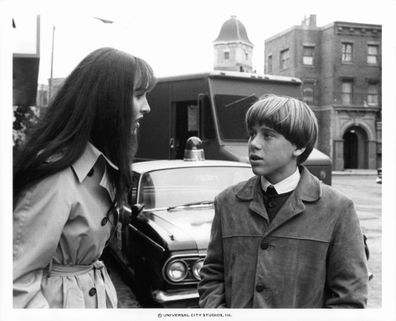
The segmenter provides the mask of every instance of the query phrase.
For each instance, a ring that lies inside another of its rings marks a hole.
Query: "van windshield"
[[[219,125],[220,133],[222,139],[227,140],[248,141],[248,136],[245,124],[245,115],[249,107],[258,100],[257,96],[253,94],[245,96],[235,95],[222,95],[218,94],[214,96],[215,107]]]

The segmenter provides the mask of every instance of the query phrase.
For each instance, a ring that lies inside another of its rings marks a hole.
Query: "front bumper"
[[[197,289],[190,289],[188,290],[166,291],[157,290],[153,291],[153,300],[163,306],[182,307],[198,307],[198,301],[199,295]]]

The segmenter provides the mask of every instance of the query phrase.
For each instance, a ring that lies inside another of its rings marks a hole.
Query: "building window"
[[[353,93],[352,90],[353,86],[353,82],[350,80],[343,80],[342,83],[342,101],[343,105],[351,105],[352,103],[352,97]]]
[[[272,55],[269,55],[267,58],[267,71],[268,73],[272,73],[273,68],[272,61]]]
[[[314,96],[313,87],[305,87],[303,90],[303,101],[307,104],[312,105],[314,102]]]
[[[224,59],[227,60],[230,58],[230,52],[228,51],[224,51]]]
[[[312,46],[304,46],[303,49],[303,64],[306,65],[313,65],[314,51],[314,47]]]
[[[281,70],[285,69],[289,67],[289,49],[286,49],[280,52],[280,68]]]
[[[247,62],[249,58],[249,54],[247,50],[245,50],[245,59]]]
[[[379,96],[379,88],[378,84],[374,83],[372,83],[368,85],[368,90],[367,101],[369,106],[378,106]]]
[[[342,62],[351,62],[352,60],[353,48],[353,44],[351,43],[342,43]]]
[[[368,45],[368,49],[367,62],[369,64],[378,64],[378,59],[379,49],[378,45]]]

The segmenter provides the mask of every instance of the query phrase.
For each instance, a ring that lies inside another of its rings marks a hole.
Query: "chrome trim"
[[[162,275],[165,281],[169,283],[169,284],[178,285],[182,284],[183,285],[190,284],[194,284],[200,281],[195,278],[190,268],[190,265],[185,262],[184,259],[194,259],[198,260],[206,258],[206,254],[200,254],[198,253],[194,254],[190,253],[192,254],[176,254],[169,257],[165,262],[162,268]],[[167,276],[166,271],[167,265],[174,260],[178,260],[182,261],[187,265],[189,273],[193,275],[194,279],[195,280],[187,281],[183,280],[178,282],[173,281]]]
[[[184,260],[180,259],[176,259],[176,260],[169,261],[165,269],[165,272],[168,278],[171,282],[178,283],[182,282],[188,276],[189,272],[189,265]],[[176,263],[180,263],[184,266],[185,272],[183,273],[183,277],[179,280],[175,280],[170,277],[170,267]]]
[[[159,303],[165,303],[169,302],[176,301],[199,298],[199,295],[197,289],[193,289],[191,290],[184,290],[178,291],[174,293],[158,290],[153,291],[152,296],[155,301]]]
[[[198,258],[200,259],[196,260],[192,266],[192,274],[199,282],[201,279],[201,278],[198,274],[198,277],[195,275],[194,270],[196,266],[199,262],[203,262],[202,263],[201,269],[202,268],[204,261],[205,258]]]

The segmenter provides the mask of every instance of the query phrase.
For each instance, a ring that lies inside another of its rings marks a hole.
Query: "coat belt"
[[[49,267],[49,277],[56,276],[72,276],[81,275],[86,273],[92,270],[101,270],[105,267],[102,261],[97,260],[93,263],[88,265],[65,265],[54,263],[52,263]]]
[[[48,277],[66,277],[82,275],[93,270],[94,272],[94,279],[96,290],[97,308],[117,308],[117,302],[116,293],[111,280],[102,261],[98,260],[88,265],[66,265],[51,263],[48,269]],[[69,291],[65,294],[64,303],[64,308],[72,308],[78,306],[73,295],[73,291]]]

